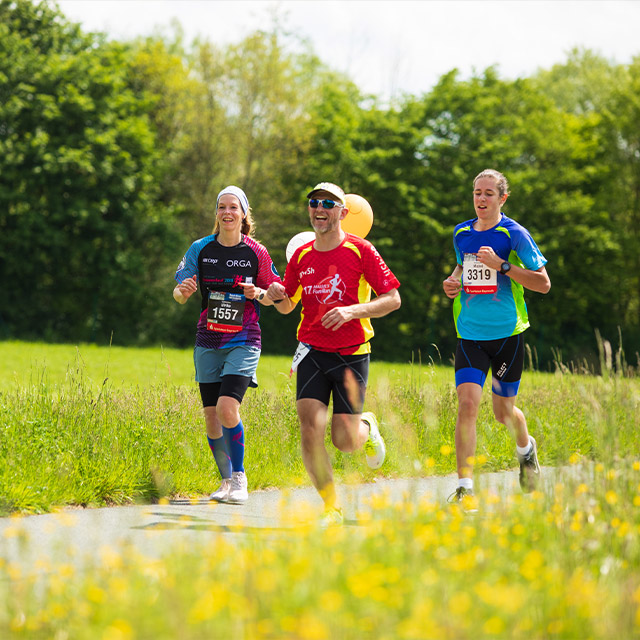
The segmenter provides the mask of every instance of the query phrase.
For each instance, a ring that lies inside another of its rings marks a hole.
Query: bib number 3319
[[[226,333],[232,333],[240,331],[242,328],[243,317],[246,298],[241,294],[227,293],[212,291],[209,294],[207,318],[207,329],[211,331],[216,331]]]
[[[463,287],[465,292],[469,294],[491,294],[497,292],[497,271],[488,267],[479,261],[474,253],[465,253],[463,263]]]

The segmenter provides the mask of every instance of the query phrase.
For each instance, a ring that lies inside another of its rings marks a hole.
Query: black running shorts
[[[335,353],[323,352],[312,349],[299,364],[297,370],[297,400],[308,398],[316,399],[328,406],[331,396],[333,397],[333,413],[360,414],[363,406],[368,378],[370,354],[354,355],[342,355]],[[345,372],[349,369],[352,373],[353,386],[345,385]]]

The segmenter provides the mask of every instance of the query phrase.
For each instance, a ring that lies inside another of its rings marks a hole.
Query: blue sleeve
[[[193,243],[187,251],[179,265],[175,274],[175,280],[179,283],[183,282],[186,279],[197,275],[199,280],[198,262],[198,258],[202,245],[202,239]]]
[[[521,229],[516,235],[514,246],[514,250],[526,268],[533,271],[538,270],[548,262],[527,230]]]

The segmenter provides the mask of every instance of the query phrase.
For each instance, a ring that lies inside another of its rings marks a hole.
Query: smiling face
[[[317,234],[327,234],[340,229],[340,220],[344,217],[343,212],[346,214],[346,209],[339,204],[330,209],[325,209],[320,202],[318,208],[308,207],[311,225]],[[327,192],[319,191],[313,194],[313,197],[320,200],[327,199],[335,201],[335,196]]]
[[[508,194],[500,195],[497,179],[493,177],[482,177],[475,181],[473,195],[475,212],[480,221],[497,221],[500,217],[500,213],[501,207],[507,199]]]
[[[230,194],[225,194],[220,197],[216,214],[218,226],[221,232],[225,233],[234,232],[238,232],[241,228],[244,215],[239,199],[235,196]]]

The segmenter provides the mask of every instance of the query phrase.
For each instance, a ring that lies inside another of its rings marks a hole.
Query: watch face
[[[501,270],[503,274],[507,273],[510,270],[511,266],[509,262],[504,262],[501,266]]]

